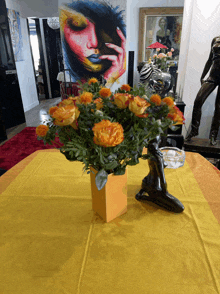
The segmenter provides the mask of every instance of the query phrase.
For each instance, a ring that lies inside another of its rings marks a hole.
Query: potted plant
[[[58,137],[62,145],[59,149],[62,154],[70,161],[81,161],[84,165],[83,171],[91,173],[91,179],[92,195],[99,194],[98,200],[93,200],[93,209],[99,213],[106,221],[110,220],[126,211],[127,200],[126,196],[126,166],[139,164],[139,158],[146,159],[150,156],[143,154],[143,148],[147,146],[151,140],[155,139],[159,135],[163,134],[166,129],[179,121],[183,122],[182,118],[177,117],[177,110],[171,97],[167,97],[162,100],[160,96],[155,94],[150,97],[146,94],[145,88],[141,86],[132,88],[128,85],[124,85],[114,93],[108,88],[99,83],[97,79],[93,78],[83,84],[79,82],[79,96],[71,97],[62,101],[56,106],[50,108],[49,113],[51,120],[45,125],[41,125],[36,128],[36,132],[38,139],[50,144]],[[120,199],[118,194],[120,190],[123,195],[123,203],[119,205],[117,210],[109,216],[107,205],[114,203],[117,208],[116,199]],[[122,182],[122,187],[113,189],[111,183],[109,186],[112,190],[110,194],[106,185],[110,180],[117,184],[120,180],[115,180],[117,175],[125,178]],[[113,196],[113,200],[105,200],[111,193]],[[103,200],[102,208],[98,207]],[[106,210],[103,214],[99,210]]]
[[[174,50],[172,47],[171,50],[169,52],[165,53],[161,52],[159,54],[160,48],[158,48],[156,49],[157,53],[153,55],[153,59],[154,65],[157,65],[159,69],[163,70],[161,71],[166,71],[168,67],[167,62],[168,61],[172,59],[172,52],[174,52]],[[151,57],[149,61],[150,63],[151,61]]]

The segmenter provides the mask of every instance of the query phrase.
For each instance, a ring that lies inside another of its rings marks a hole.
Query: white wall
[[[220,35],[220,4],[218,0],[212,0],[212,2],[197,0],[185,0],[184,21],[182,34],[179,69],[178,89],[182,88],[180,91],[182,98],[186,105],[185,113],[186,123],[186,129],[190,130],[193,106],[196,96],[200,88],[200,79],[206,62],[209,56],[211,46],[211,42],[214,37]],[[213,117],[215,100],[217,92],[217,88],[207,99],[202,108],[202,117],[199,132],[199,137],[208,139],[210,130],[212,117]],[[186,136],[186,130],[183,129],[183,135]],[[216,138],[220,139],[220,135]]]
[[[29,110],[38,105],[39,105],[39,102],[36,87],[35,78],[32,60],[29,40],[27,27],[26,23],[26,19],[22,18],[21,19],[21,24],[23,47],[23,52],[24,60],[22,61],[16,62],[16,66],[19,84],[22,98],[23,107],[25,112]],[[18,0],[6,0],[6,7],[10,9],[14,9],[15,11],[20,12],[20,5]]]
[[[128,0],[127,3],[127,51],[134,51],[135,53],[134,66],[134,84],[138,85],[137,84],[139,81],[139,74],[137,70],[138,60],[138,48],[139,26],[139,8],[148,7],[183,7],[184,5],[184,0],[135,0],[137,1],[132,0]]]
[[[21,8],[21,13],[22,17],[26,18],[29,17],[36,17],[40,18],[58,16],[58,0],[16,0],[19,1]]]

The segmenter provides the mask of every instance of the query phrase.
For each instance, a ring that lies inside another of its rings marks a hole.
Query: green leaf
[[[97,188],[99,191],[104,187],[107,182],[108,178],[108,173],[103,169],[101,169],[96,175],[95,181],[96,183]]]
[[[124,175],[126,170],[126,166],[121,167],[123,166],[119,166],[114,173],[114,175]]]
[[[134,158],[133,156],[132,158],[130,161],[129,160],[127,164],[130,165],[135,165],[139,163],[138,154],[135,154]]]
[[[143,154],[141,158],[145,160],[149,159],[150,157],[150,155],[144,154],[144,156]]]
[[[114,154],[110,154],[107,158],[108,161],[114,161],[112,160],[117,159],[117,155],[113,153]]]
[[[100,160],[101,164],[104,164],[104,158],[101,152],[100,155]]]
[[[175,131],[179,129],[181,127],[179,126],[172,126],[174,125],[170,126],[170,129],[173,131]]]
[[[106,164],[105,165],[105,169],[107,170],[114,169],[118,166],[118,162],[117,161],[114,161],[110,162]]]
[[[80,151],[81,150],[77,150],[76,154],[74,155],[77,157],[79,155]]]

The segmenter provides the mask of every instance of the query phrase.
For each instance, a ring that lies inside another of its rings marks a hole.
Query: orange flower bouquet
[[[142,154],[143,148],[147,146],[149,142],[159,135],[163,134],[167,128],[175,124],[183,123],[184,119],[174,104],[172,98],[167,97],[163,99],[158,95],[147,96],[144,87],[132,88],[128,85],[124,85],[112,94],[110,89],[106,88],[94,78],[80,86],[79,96],[69,98],[60,102],[57,106],[50,108],[49,113],[51,120],[45,125],[41,125],[36,128],[38,139],[50,144],[58,137],[63,146],[59,148],[61,153],[70,161],[81,161],[84,165],[84,171],[90,172],[90,166],[98,171],[96,178],[96,184],[99,191],[105,186],[109,174],[123,175],[127,165],[135,165],[139,163],[139,158],[147,159],[147,155]]]

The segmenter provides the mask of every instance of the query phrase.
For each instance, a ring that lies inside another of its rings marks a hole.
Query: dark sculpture
[[[216,37],[212,40],[211,47],[211,51],[208,60],[205,65],[201,78],[201,87],[196,97],[194,104],[192,118],[192,124],[190,134],[186,137],[186,141],[191,141],[191,138],[197,136],[199,133],[199,127],[202,113],[201,109],[208,96],[213,92],[216,87],[220,85],[220,36]],[[211,145],[217,145],[217,138],[220,122],[220,88],[218,87],[217,97],[216,98],[214,115],[212,121],[210,133],[209,137]],[[210,69],[209,77],[205,81],[204,78]]]
[[[165,181],[164,169],[166,166],[163,159],[163,155],[159,148],[160,140],[160,136],[158,136],[148,144],[148,154],[150,155],[150,159],[148,159],[148,163],[150,168],[150,172],[143,180],[141,189],[138,194],[136,194],[135,198],[140,201],[141,200],[145,200],[150,201],[167,210],[178,213],[183,212],[184,208],[183,204],[175,197],[168,193],[166,179]],[[144,195],[147,193],[149,195]]]

